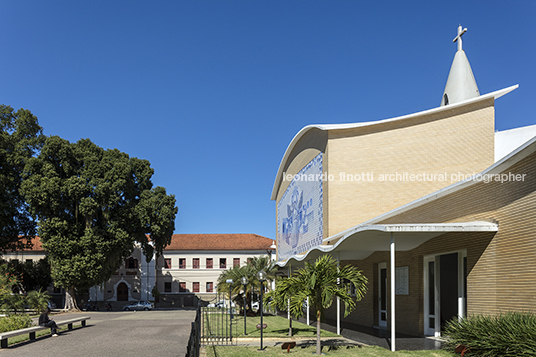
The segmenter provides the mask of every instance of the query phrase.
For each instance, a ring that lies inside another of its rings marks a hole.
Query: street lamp
[[[259,280],[261,287],[260,309],[261,313],[261,321],[260,325],[261,329],[260,342],[260,351],[264,350],[263,345],[263,328],[264,330],[263,321],[263,299],[264,281],[266,281],[266,273],[262,270],[257,273],[257,279]]]
[[[244,326],[244,335],[247,335],[246,328],[246,286],[248,283],[248,279],[245,275],[241,278],[241,282],[244,287]]]
[[[232,313],[231,298],[231,294],[233,281],[232,279],[228,279],[227,278],[226,283],[229,284],[229,305],[230,321],[230,325],[229,323],[230,329],[230,340],[232,343],[232,321],[231,321],[233,317]]]

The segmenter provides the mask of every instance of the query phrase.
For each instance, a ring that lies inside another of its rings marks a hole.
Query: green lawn
[[[457,355],[446,351],[402,351],[392,352],[388,350],[377,346],[365,347],[343,347],[331,348],[328,346],[323,346],[323,352],[326,356],[330,355],[339,357],[352,356],[378,357],[387,356],[434,357],[451,357]],[[287,355],[286,349],[282,350],[280,346],[274,347],[266,347],[265,351],[258,351],[259,346],[253,347],[225,346],[211,346],[210,343],[206,347],[207,357],[241,357],[252,354],[259,354],[259,356],[283,356]],[[263,316],[263,323],[267,324],[267,328],[264,330],[263,337],[271,337],[288,338],[288,332],[289,322],[285,317],[277,316]],[[247,336],[244,335],[244,317],[235,315],[233,319],[233,337],[242,337],[260,338],[260,331],[255,326],[260,323],[260,317],[247,317],[246,322],[246,328]],[[228,328],[229,321],[221,321],[221,315],[213,314],[205,314],[205,336],[210,329],[214,334],[221,332],[228,333]],[[312,326],[293,321],[293,337],[316,339],[316,325]],[[316,350],[315,346],[303,348],[299,346],[289,351],[292,356],[306,356],[310,357]],[[339,335],[323,330],[321,332],[321,337],[334,337]]]
[[[275,347],[268,347],[263,351],[258,351],[258,347],[219,346],[206,346],[207,357],[239,357],[256,355],[259,356],[304,356],[311,357],[317,351],[315,346],[305,348],[297,347],[291,350],[289,354],[279,346]],[[325,345],[321,351],[327,356],[346,357],[346,356],[383,357],[383,356],[400,357],[406,356],[411,357],[452,357],[457,355],[455,354],[440,350],[438,351],[402,351],[392,352],[383,348],[375,346],[367,347],[340,347],[330,350]]]
[[[283,317],[277,316],[263,316],[263,323],[268,325],[263,332],[263,337],[283,337],[288,336],[289,326],[289,320]],[[256,329],[256,325],[260,323],[260,316],[246,318],[246,330],[247,336],[244,335],[244,317],[235,315],[233,319],[233,337],[260,337],[260,329]],[[229,322],[224,320],[219,319],[217,314],[209,314],[204,315],[205,317],[204,334],[207,335],[227,332],[229,328],[228,326]],[[309,326],[305,324],[293,321],[293,336],[300,337],[307,337],[316,338],[316,326]],[[334,333],[322,330],[321,337],[333,337],[338,335]]]

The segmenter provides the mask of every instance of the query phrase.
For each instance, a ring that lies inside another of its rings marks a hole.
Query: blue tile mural
[[[277,237],[278,259],[283,260],[295,254],[302,253],[313,247],[322,243],[323,233],[323,184],[322,165],[323,155],[321,152],[295,175],[289,175],[283,174],[283,180],[291,180],[291,182],[277,205]]]

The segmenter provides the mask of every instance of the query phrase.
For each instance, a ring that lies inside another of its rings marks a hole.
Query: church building
[[[462,43],[462,35],[467,31],[460,26],[456,37],[457,47],[443,95],[438,94],[439,107],[390,119],[346,124],[308,125],[298,132],[287,147],[276,175],[271,198],[276,202],[277,242],[277,263],[285,275],[326,253],[335,257],[341,265],[353,264],[368,277],[368,292],[349,316],[342,319],[342,308],[335,304],[326,314],[328,320],[347,323],[391,331],[392,350],[395,349],[395,332],[418,336],[440,336],[445,322],[453,318],[476,314],[496,314],[508,311],[536,311],[536,125],[499,132],[495,131],[495,101],[516,89],[517,85],[484,94],[480,93]]]

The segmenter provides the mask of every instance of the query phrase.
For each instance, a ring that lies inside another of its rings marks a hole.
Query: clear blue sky
[[[33,111],[47,135],[58,135],[73,142],[87,137],[103,148],[116,148],[133,156],[149,160],[156,171],[152,181],[176,196],[179,209],[175,233],[255,233],[275,239],[275,204],[269,197],[281,158],[294,135],[307,124],[342,123],[387,119],[439,106],[456,45],[452,43],[459,24],[469,29],[462,41],[482,95],[517,83],[521,87],[496,102],[496,129],[502,130],[536,123],[536,1],[402,1],[224,0],[212,1],[176,0],[50,1],[0,0],[0,39],[1,103]]]

